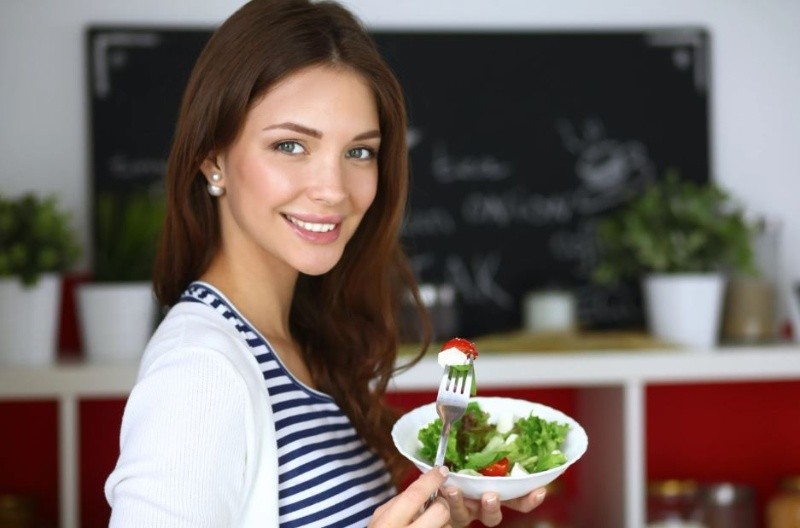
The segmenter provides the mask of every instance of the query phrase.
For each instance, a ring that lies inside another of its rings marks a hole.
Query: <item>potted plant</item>
[[[0,195],[0,361],[7,364],[40,366],[52,363],[56,356],[61,284],[61,273],[71,267],[81,255],[77,237],[70,224],[70,215],[59,208],[56,197],[41,197],[34,193],[28,193],[18,198],[11,198]]]
[[[651,333],[659,338],[679,344],[707,348],[716,345],[720,322],[726,275],[732,272],[749,272],[753,270],[752,227],[747,221],[744,213],[727,192],[713,183],[699,184],[680,179],[675,171],[670,171],[664,177],[610,216],[600,221],[597,231],[601,260],[595,270],[595,280],[605,283],[627,278],[642,279],[645,313]]]
[[[91,280],[78,286],[77,294],[85,357],[91,362],[135,362],[142,352],[155,324],[157,308],[153,295],[151,277],[155,252],[164,216],[164,202],[162,196],[144,191],[131,193],[107,192],[98,194],[95,204],[94,256]]]

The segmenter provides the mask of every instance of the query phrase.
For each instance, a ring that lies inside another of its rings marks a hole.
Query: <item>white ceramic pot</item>
[[[652,335],[666,342],[701,349],[712,349],[718,342],[724,294],[725,279],[722,273],[699,274],[650,274],[643,279],[643,290],[648,327]]]
[[[45,366],[55,362],[57,354],[57,338],[61,292],[61,278],[59,274],[49,273],[41,275],[35,286],[26,287],[17,277],[0,279],[0,363],[7,365],[24,366]]]
[[[559,332],[568,333],[574,331],[577,326],[576,301],[575,297],[571,292],[564,290],[544,290],[528,293],[523,299],[523,320],[525,330],[529,332]]]
[[[153,331],[157,307],[152,290],[152,282],[146,282],[114,283],[87,283],[77,286],[77,300],[84,347],[84,357],[88,362],[101,363],[137,363]]]

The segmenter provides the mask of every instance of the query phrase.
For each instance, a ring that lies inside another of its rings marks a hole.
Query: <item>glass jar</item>
[[[698,488],[697,482],[690,480],[669,479],[652,481],[648,483],[647,492],[647,527],[651,528],[668,526],[677,528],[681,527],[698,526],[693,521],[693,514],[696,508]]]
[[[781,482],[780,492],[771,499],[767,506],[767,528],[800,528],[800,475],[784,478]]]
[[[725,297],[721,336],[725,343],[739,344],[752,343],[766,343],[775,341],[779,336],[778,314],[779,310],[779,297],[778,290],[781,283],[780,260],[780,249],[782,222],[776,218],[755,217],[749,219],[753,232],[751,243],[754,261],[755,273],[749,274],[735,274],[728,281]]]
[[[704,484],[699,491],[697,499],[697,520],[708,528],[756,528],[755,494],[753,489],[749,486],[727,482]]]
[[[722,330],[722,338],[725,343],[737,344],[752,343],[762,343],[774,341],[777,332],[776,303],[776,290],[774,284],[761,277],[738,275],[730,278],[726,288]]]
[[[434,284],[424,283],[419,285],[420,300],[428,312],[432,341],[445,341],[458,334],[460,322],[459,313],[459,299],[456,288],[450,284]],[[407,291],[400,311],[400,337],[402,343],[420,343],[423,336],[422,322],[419,318],[414,300]]]

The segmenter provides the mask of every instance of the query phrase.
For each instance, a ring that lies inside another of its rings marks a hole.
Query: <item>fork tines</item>
[[[473,370],[472,359],[470,359],[469,368],[465,370],[452,367],[445,367],[446,371],[443,375],[440,383],[439,392],[445,391],[464,394],[469,394],[471,390],[473,375]]]

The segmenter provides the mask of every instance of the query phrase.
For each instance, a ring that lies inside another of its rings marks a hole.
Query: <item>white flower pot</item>
[[[134,363],[138,362],[154,328],[157,307],[152,290],[152,283],[148,282],[114,283],[87,283],[77,286],[77,297],[80,325],[82,333],[85,359],[89,362],[100,363]]]
[[[711,349],[717,344],[720,326],[725,282],[724,275],[716,273],[707,274],[650,274],[643,279],[643,290],[646,316],[650,333],[657,338],[670,343],[701,349]]]
[[[45,366],[55,362],[57,355],[57,338],[61,292],[61,278],[59,274],[49,273],[41,275],[36,285],[27,288],[17,277],[0,279],[0,363],[5,365],[26,366]]]

